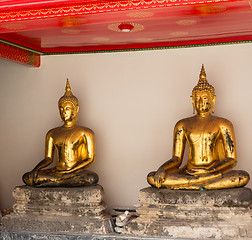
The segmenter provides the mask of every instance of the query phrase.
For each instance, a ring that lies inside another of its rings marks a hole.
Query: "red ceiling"
[[[52,0],[43,1],[35,0],[5,0],[0,2],[0,41],[6,43],[33,51],[42,54],[115,50],[179,46],[183,45],[206,44],[240,41],[252,41],[252,9],[249,1],[209,0],[198,1],[184,0],[134,0],[104,1],[84,0],[80,1]],[[122,32],[117,26],[122,23],[131,23],[133,28],[131,32]]]

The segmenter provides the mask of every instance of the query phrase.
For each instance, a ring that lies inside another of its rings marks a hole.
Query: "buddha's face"
[[[213,103],[214,105],[214,101],[211,95],[208,91],[196,91],[195,94],[192,99],[193,103],[198,114],[210,112],[210,110],[212,106]]]
[[[61,118],[64,122],[69,122],[75,120],[77,118],[78,110],[78,106],[74,106],[71,102],[67,101],[65,102],[64,102],[59,105],[59,109]]]

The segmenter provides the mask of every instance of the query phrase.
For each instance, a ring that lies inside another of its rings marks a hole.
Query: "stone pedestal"
[[[2,229],[7,230],[24,231],[43,232],[72,233],[105,234],[113,231],[110,215],[106,214],[106,208],[103,202],[103,188],[99,185],[89,187],[67,188],[33,188],[26,186],[16,187],[14,190],[13,195],[16,201],[13,207],[15,212],[2,218]]]
[[[197,239],[204,239],[208,238],[219,239],[252,239],[252,212],[251,208],[252,200],[252,191],[248,188],[242,188],[222,190],[202,191],[177,190],[159,189],[150,187],[141,190],[139,196],[139,200],[143,205],[136,210],[139,216],[127,224],[123,233],[132,235],[143,236],[163,237],[170,238]]]

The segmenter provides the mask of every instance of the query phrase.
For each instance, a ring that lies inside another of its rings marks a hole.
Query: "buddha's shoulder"
[[[55,127],[57,128],[50,129],[47,133],[46,135],[48,136],[52,136],[56,133],[60,132],[62,128],[63,127]]]
[[[209,122],[214,122],[216,126],[217,125],[222,126],[229,128],[227,127],[233,127],[232,122],[225,118],[211,115],[212,116],[205,120]],[[176,123],[175,128],[185,128],[189,127],[193,125],[198,121],[195,115],[190,117],[186,118],[180,120]]]
[[[70,133],[71,132],[77,132],[75,131],[85,134],[90,135],[94,135],[94,132],[90,129],[89,128],[77,125],[73,126],[75,127],[70,128],[66,128],[62,127],[63,126],[57,127],[52,129],[47,132],[47,136],[52,136],[59,133],[64,132],[66,131]]]
[[[183,127],[190,123],[195,121],[195,116],[191,116],[193,117],[184,118],[180,120],[176,123],[175,127]]]
[[[94,135],[94,132],[89,128],[77,125],[76,126],[76,130],[80,131],[81,132],[86,135]]]
[[[233,126],[231,121],[225,118],[216,116],[212,116],[212,119],[217,123],[220,125],[230,127],[228,126]]]

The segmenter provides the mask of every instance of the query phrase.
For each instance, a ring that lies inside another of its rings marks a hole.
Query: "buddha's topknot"
[[[193,88],[192,94],[194,97],[195,92],[198,91],[208,91],[213,99],[214,95],[215,97],[215,90],[213,86],[209,84],[206,78],[206,74],[205,72],[204,65],[202,65],[202,66],[199,78],[198,84]]]
[[[79,106],[78,101],[78,99],[72,94],[70,86],[68,79],[67,80],[65,91],[65,94],[59,99],[58,104],[59,105],[60,105],[64,102],[71,102],[75,107]]]

